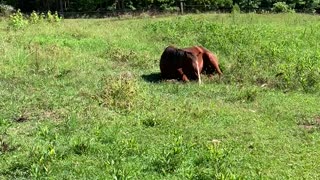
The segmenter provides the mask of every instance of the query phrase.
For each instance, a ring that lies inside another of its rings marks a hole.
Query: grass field
[[[6,19],[0,19],[0,179],[32,179],[37,178],[60,179],[320,179],[320,17],[300,14],[259,15],[255,14],[200,14],[157,18],[148,17],[137,19],[67,19],[57,23],[30,24],[21,29],[13,30]],[[183,47],[201,44],[217,54],[224,75],[221,80],[203,77],[203,84],[159,81],[159,60],[162,52],[168,44]]]

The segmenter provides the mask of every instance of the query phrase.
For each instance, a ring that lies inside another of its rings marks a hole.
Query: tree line
[[[276,6],[291,9],[297,12],[320,12],[320,0],[5,0],[0,0],[0,4],[7,4],[12,6],[17,9],[21,9],[22,12],[30,12],[34,10],[40,12],[48,11],[69,12],[96,12],[119,11],[146,11],[150,10],[167,11],[180,11],[181,1],[186,11],[222,11],[227,12],[232,10],[235,5],[243,12],[261,11],[269,11]]]

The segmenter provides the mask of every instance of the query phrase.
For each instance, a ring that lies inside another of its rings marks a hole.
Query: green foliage
[[[46,18],[45,14],[43,13],[40,14],[34,11],[30,14],[29,21],[31,22],[29,23],[36,24],[43,22]]]
[[[50,23],[53,23],[60,22],[62,18],[60,17],[59,16],[57,12],[56,11],[53,15],[51,12],[52,11],[48,11],[46,15],[42,13],[40,14],[34,11],[31,13],[29,17],[25,17],[21,12],[19,9],[17,12],[9,16],[10,19],[9,26],[15,29],[21,29],[25,27],[30,23],[31,24],[36,24],[46,21]]]
[[[185,148],[184,146],[182,137],[178,137],[172,142],[173,143],[166,146],[158,156],[154,157],[152,164],[153,170],[164,175],[170,173],[174,173],[178,168],[183,160],[183,156]]]
[[[252,0],[254,1],[248,0],[233,0],[233,1],[234,4],[238,4],[241,10],[247,12],[254,12],[262,5],[260,4],[264,1],[258,0]]]
[[[30,23],[35,24],[39,23],[41,19],[39,15],[34,11],[33,11],[30,16]]]
[[[61,16],[60,18],[58,14],[56,10],[54,14],[51,13],[51,11],[48,11],[46,17],[47,21],[50,23],[60,22],[61,20]]]
[[[208,144],[204,150],[203,154],[198,154],[194,161],[195,169],[193,176],[192,174],[192,179],[237,179],[237,176],[231,172],[229,167],[230,165],[229,155],[231,151],[225,148],[221,148],[216,144]]]
[[[289,7],[286,3],[287,2],[278,2],[274,3],[272,8],[271,10],[276,13],[294,13],[295,11]]]
[[[46,11],[57,10],[65,12],[67,16],[71,12],[79,12],[79,14],[90,12],[90,14],[95,11],[99,14],[100,12],[107,11],[114,12],[116,11],[129,10],[135,13],[135,11],[152,11],[156,9],[166,12],[175,12],[179,11],[180,5],[180,1],[170,0],[124,0],[112,1],[90,0],[91,1],[83,0],[55,1],[52,0],[43,2],[39,0],[36,0],[32,2],[27,1],[23,3],[19,3],[18,0],[7,0],[5,2],[18,8],[26,10],[28,12],[35,10]],[[238,4],[243,12],[268,11],[272,8],[280,12],[296,10],[300,12],[315,13],[320,4],[320,0],[285,0],[281,1],[271,0],[184,0],[185,7],[185,11],[198,12],[217,10],[228,11],[232,10],[234,4]],[[63,3],[62,8],[60,3]],[[276,4],[276,7],[273,5]]]
[[[178,12],[179,9],[177,7],[171,6],[175,3],[173,2],[169,3],[168,4],[166,3],[160,5],[160,9],[165,11],[166,12]]]
[[[17,12],[12,14],[12,15],[9,16],[9,26],[15,29],[21,29],[28,25],[28,21],[21,12],[19,9]]]
[[[129,111],[134,107],[135,103],[135,99],[137,96],[138,92],[138,88],[136,84],[135,79],[133,79],[132,75],[130,72],[123,74],[118,77],[114,77],[108,78],[106,79],[106,83],[103,94],[102,95],[103,100],[102,104],[107,107],[110,108],[117,108],[127,110]]]
[[[159,152],[161,153],[155,155],[151,163],[151,170],[163,175],[173,174],[178,172],[183,167],[185,162],[188,162],[188,166],[193,168],[190,170],[185,172],[184,177],[192,179],[234,179],[237,177],[230,171],[229,167],[232,163],[228,160],[230,151],[226,149],[221,147],[217,144],[194,144],[186,142],[181,136],[175,137],[172,142],[165,144],[163,149]],[[192,154],[192,156],[189,155]]]
[[[241,12],[240,8],[238,4],[234,4],[236,5],[233,5],[231,13],[232,12],[234,14],[240,13]]]

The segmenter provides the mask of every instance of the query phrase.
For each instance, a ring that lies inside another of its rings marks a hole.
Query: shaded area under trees
[[[88,13],[111,12],[120,12],[163,11],[175,12],[181,10],[180,7],[181,0],[5,0],[7,1],[1,0],[0,4],[6,4],[11,5],[17,9],[21,9],[22,12],[30,13],[34,10],[39,12],[52,11],[57,11],[61,13]],[[184,10],[187,11],[215,11],[230,12],[234,4],[238,4],[242,12],[262,11],[260,10],[270,11],[273,7],[275,3],[281,3],[298,12],[315,12],[320,10],[320,0],[183,0]]]

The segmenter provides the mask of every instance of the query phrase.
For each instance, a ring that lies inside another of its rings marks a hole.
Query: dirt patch
[[[16,149],[15,147],[10,145],[9,143],[4,140],[6,139],[2,139],[0,136],[0,154],[3,153],[9,152],[14,150]]]
[[[4,153],[5,152],[9,151],[9,144],[3,141],[2,142],[0,141],[1,142],[0,147],[0,151]]]
[[[317,117],[305,119],[299,123],[298,122],[299,127],[308,131],[309,132],[313,132],[315,130],[320,128],[320,116],[315,116]]]
[[[39,115],[43,118],[41,119],[52,119],[56,120],[60,119],[60,116],[57,112],[53,111],[44,111]]]
[[[14,121],[20,123],[24,122],[29,120],[28,116],[25,114],[19,116],[14,118]]]
[[[29,121],[38,120],[46,120],[50,119],[51,120],[58,121],[62,119],[67,113],[67,111],[63,109],[52,110],[40,109],[34,109],[30,108],[23,111],[12,118],[13,121],[19,123],[25,123]]]
[[[317,127],[313,125],[299,125],[299,127],[304,129],[308,131],[312,131],[313,130]]]

